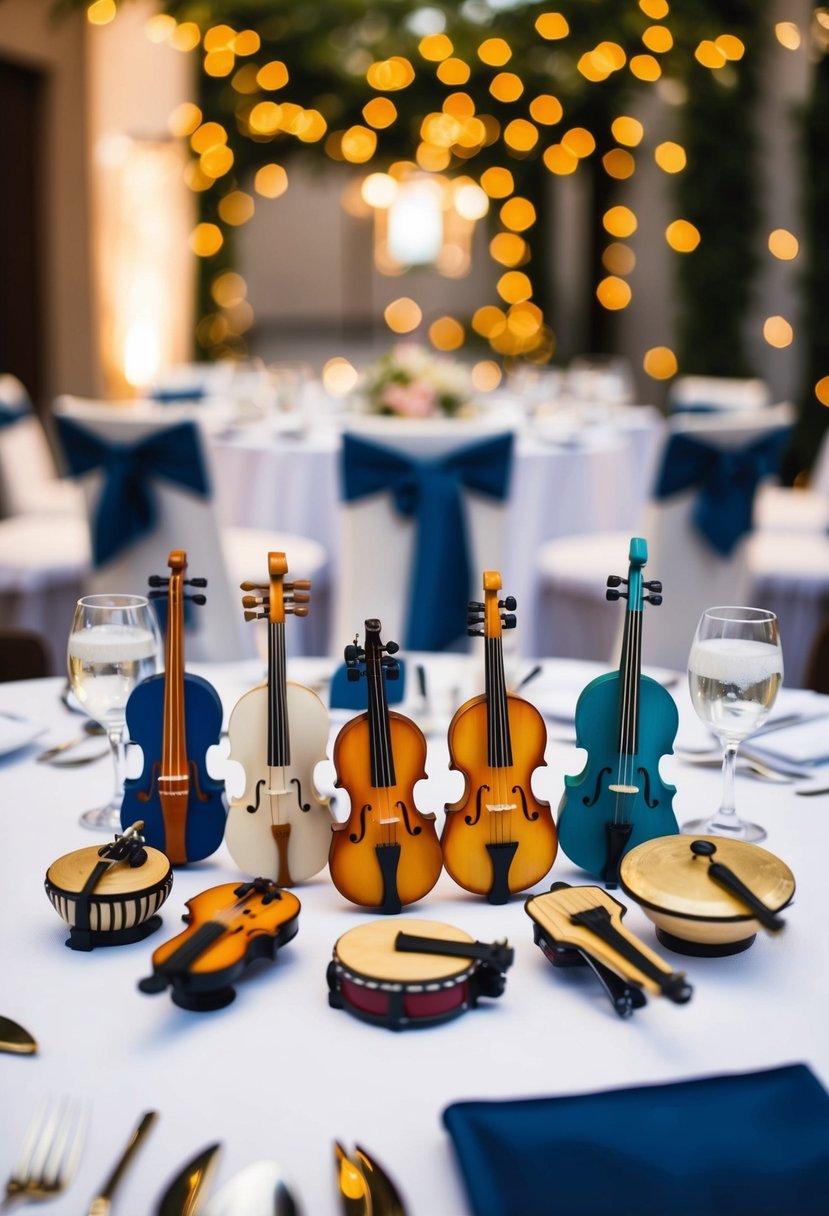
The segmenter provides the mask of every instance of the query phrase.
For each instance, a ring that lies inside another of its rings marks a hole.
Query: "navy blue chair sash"
[[[668,442],[655,490],[656,500],[665,500],[686,489],[697,488],[698,492],[691,516],[695,529],[716,552],[727,558],[743,536],[751,530],[754,496],[761,479],[777,472],[791,432],[791,427],[782,427],[769,432],[740,448],[720,447],[688,433],[674,433]]]
[[[11,405],[0,401],[0,429],[10,426],[24,418],[30,416],[32,412],[28,404],[18,405]]]
[[[442,650],[457,640],[466,630],[467,604],[471,588],[471,574],[462,490],[469,488],[496,500],[503,500],[507,494],[512,460],[513,434],[507,433],[454,450],[434,460],[418,459],[347,433],[343,442],[343,493],[348,503],[382,491],[391,492],[397,512],[416,521],[415,557],[410,582],[404,645],[411,650]]]
[[[210,487],[198,433],[194,423],[187,421],[154,432],[138,442],[124,443],[105,440],[73,419],[59,415],[55,418],[69,473],[76,477],[98,468],[103,471],[103,484],[95,507],[92,530],[93,562],[96,567],[104,565],[132,544],[152,533],[157,521],[157,504],[153,481],[160,479],[190,490],[202,497],[209,497]]]

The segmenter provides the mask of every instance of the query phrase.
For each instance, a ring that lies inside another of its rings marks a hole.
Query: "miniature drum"
[[[66,944],[75,949],[89,950],[97,945],[116,945],[141,940],[159,927],[161,920],[156,914],[169,895],[173,880],[172,866],[165,854],[153,848],[145,847],[145,859],[140,864],[130,865],[128,861],[109,862],[96,845],[66,854],[52,863],[46,873],[45,886],[48,899],[72,930]]]
[[[395,949],[395,940],[402,929],[414,935],[472,945],[475,939],[463,931],[439,922],[395,918],[360,925],[343,935],[336,943],[328,970],[329,1002],[332,1007],[344,1009],[365,1021],[397,1030],[417,1026],[428,1026],[450,1020],[477,1004],[478,996],[488,991],[478,980],[480,963],[467,957],[453,957],[417,952],[400,952]]]

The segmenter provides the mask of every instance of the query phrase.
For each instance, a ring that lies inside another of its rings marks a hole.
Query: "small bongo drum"
[[[139,821],[108,845],[87,847],[62,856],[52,863],[46,873],[45,888],[49,900],[71,929],[66,945],[73,949],[90,950],[95,946],[124,944],[144,939],[162,924],[157,912],[169,895],[173,880],[172,866],[165,854],[145,845],[139,833],[144,824]]]
[[[504,944],[480,944],[462,930],[439,922],[415,920],[394,921],[383,919],[355,927],[337,940],[327,974],[330,1006],[346,1010],[359,1019],[395,1030],[433,1025],[450,1020],[476,1005],[480,996],[499,996],[505,987],[504,971],[512,962],[513,951]]]

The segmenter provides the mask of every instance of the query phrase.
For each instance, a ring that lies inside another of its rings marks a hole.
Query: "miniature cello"
[[[344,651],[349,680],[368,679],[368,710],[345,724],[335,740],[334,757],[338,785],[346,788],[352,803],[348,820],[334,825],[330,844],[329,867],[333,884],[352,903],[393,914],[427,894],[436,883],[442,867],[441,850],[434,824],[435,815],[420,813],[414,804],[413,786],[425,777],[426,741],[417,725],[399,712],[389,711],[384,678],[396,678],[400,671],[393,656],[399,648],[395,642],[381,643],[379,620],[365,620],[365,648],[350,644]]]
[[[313,690],[286,680],[285,615],[307,616],[310,581],[284,582],[288,567],[284,552],[268,553],[269,585],[262,589],[243,583],[243,591],[266,590],[268,597],[244,596],[245,619],[268,618],[268,681],[243,695],[230,714],[229,729],[231,758],[242,763],[247,781],[241,798],[231,801],[224,839],[232,856],[244,873],[271,878],[281,887],[292,886],[319,872],[327,862],[333,818],[328,799],[317,794],[313,775],[316,764],[325,758],[329,727],[327,710]]]
[[[206,586],[206,579],[185,579],[186,552],[173,550],[168,556],[169,578],[151,577],[150,597],[168,596],[164,672],[150,677],[135,687],[126,705],[126,719],[130,739],[142,747],[144,766],[141,776],[126,780],[120,820],[125,829],[139,818],[145,822],[143,835],[147,843],[165,853],[173,865],[200,860],[212,854],[222,842],[225,826],[224,782],[210,778],[205,766],[206,749],[219,742],[223,709],[217,692],[207,680],[185,671],[184,640],[184,599],[204,605],[206,598],[203,594],[185,595],[184,585]]]
[[[515,627],[514,596],[500,602],[501,576],[491,570],[483,575],[484,603],[470,603],[469,634],[485,636],[485,693],[469,700],[456,711],[449,728],[451,767],[465,772],[465,790],[459,802],[448,806],[441,841],[445,868],[459,885],[497,905],[507,901],[510,894],[531,887],[550,870],[557,851],[557,835],[549,804],[535,798],[531,786],[532,772],[545,764],[546,728],[540,712],[527,701],[506,691],[503,660],[502,629]]]
[[[562,851],[574,862],[612,887],[617,886],[619,865],[626,851],[649,839],[679,833],[671,802],[676,788],[664,783],[658,773],[661,756],[672,753],[679,715],[671,694],[658,682],[641,673],[642,622],[645,601],[657,606],[662,602],[662,584],[657,581],[643,582],[642,571],[647,561],[647,542],[635,537],[630,542],[628,578],[608,577],[608,600],[628,599],[619,670],[597,677],[581,692],[575,710],[576,744],[589,752],[586,766],[578,776],[565,776],[565,791],[559,807],[558,830]]]

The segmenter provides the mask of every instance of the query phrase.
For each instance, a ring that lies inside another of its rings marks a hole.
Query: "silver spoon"
[[[105,728],[92,719],[87,719],[83,725],[84,734],[54,746],[40,753],[35,759],[39,762],[49,762],[62,753],[83,743],[91,736],[101,736],[106,733]]]

